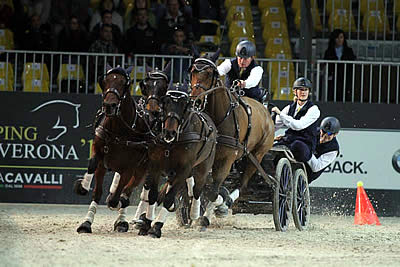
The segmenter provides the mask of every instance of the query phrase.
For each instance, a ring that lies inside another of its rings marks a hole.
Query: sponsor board
[[[357,181],[364,181],[364,188],[376,189],[400,190],[400,131],[376,130],[358,130],[343,129],[340,133],[337,138],[340,145],[340,155],[311,186],[316,187],[341,188],[356,188]]]
[[[2,104],[0,108],[1,119],[0,128],[0,201],[6,202],[19,199],[23,202],[36,202],[38,197],[46,202],[55,203],[63,203],[62,196],[71,195],[73,181],[84,174],[91,151],[92,136],[92,129],[85,126],[91,123],[97,108],[101,103],[101,98],[97,96],[83,96],[60,94],[32,94],[13,92],[15,93],[2,94]]]

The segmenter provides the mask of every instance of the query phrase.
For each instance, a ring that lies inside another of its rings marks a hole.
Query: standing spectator
[[[353,68],[347,67],[346,76],[346,80],[344,80],[344,64],[336,64],[337,68],[335,74],[335,64],[329,62],[328,67],[328,101],[334,101],[335,91],[335,80],[336,82],[336,101],[344,101],[342,99],[351,100],[352,89],[351,85],[352,69]],[[340,29],[335,29],[331,34],[327,50],[325,51],[324,60],[330,60],[349,61],[357,59],[352,50],[347,44],[347,43],[344,31]],[[346,85],[346,89],[345,96],[343,96],[343,88],[345,83]]]
[[[75,16],[78,17],[81,24],[85,26],[86,30],[89,22],[88,10],[89,8],[90,0],[52,0],[51,2],[50,23],[52,24],[54,32],[57,34],[65,27],[68,26],[71,16]]]
[[[34,0],[36,1],[30,0],[21,0],[22,3],[24,7],[27,10],[29,18],[35,14],[39,16],[40,18],[40,22],[41,24],[45,24],[49,22],[50,11],[51,7],[51,0]]]
[[[33,51],[48,51],[52,50],[51,48],[52,40],[51,36],[52,36],[51,30],[49,24],[41,24],[40,15],[33,15],[30,20],[30,24],[24,33],[21,45],[23,49]]]
[[[91,34],[92,36],[91,40],[93,41],[94,40],[99,39],[100,31],[101,26],[105,24],[110,25],[111,25],[112,28],[113,42],[117,47],[120,47],[122,38],[122,34],[120,29],[117,25],[113,24],[113,14],[112,12],[108,10],[104,10],[102,13],[102,20],[98,24],[97,23],[93,29]]]
[[[152,28],[156,29],[157,28],[157,24],[156,17],[152,10],[150,9],[149,5],[149,1],[145,0],[135,0],[134,2],[134,6],[131,11],[128,12],[124,18],[125,26],[124,28],[127,29],[132,28],[137,22],[137,11],[140,9],[146,9],[147,11],[148,22]]]
[[[93,31],[93,29],[96,25],[97,24],[101,22],[103,13],[106,9],[112,13],[112,24],[114,24],[118,26],[120,30],[120,32],[123,32],[123,20],[120,14],[115,10],[114,3],[112,0],[102,0],[101,4],[100,5],[100,9],[94,13],[91,19],[89,29],[91,31]]]
[[[135,54],[156,54],[159,50],[156,41],[156,29],[152,28],[148,20],[148,9],[142,8],[137,10],[135,15],[137,23],[126,32],[124,46],[125,44],[125,52],[128,56],[132,56]]]
[[[221,17],[221,1],[219,0],[193,0],[192,2],[193,16],[199,19],[210,19],[219,21]]]
[[[167,0],[167,12],[164,17],[160,20],[159,24],[158,33],[160,43],[168,43],[172,42],[172,38],[175,28],[181,28],[185,30],[186,37],[190,40],[193,40],[193,36],[190,18],[189,17],[185,17],[183,13],[179,10],[179,4],[178,0]]]
[[[10,4],[5,1],[0,1],[0,27],[1,29],[6,28],[10,28],[11,21],[14,14],[14,6],[11,6]]]
[[[189,56],[191,53],[190,47],[191,47],[190,43],[187,41],[185,33],[183,29],[178,28],[174,30],[173,38],[173,42],[169,44],[165,44],[162,48],[162,53],[170,55],[184,55]],[[187,77],[187,72],[190,63],[190,59],[184,59],[175,59],[172,64],[173,72],[173,82],[183,82]],[[182,70],[182,74],[180,73]]]
[[[88,50],[88,42],[87,33],[84,28],[80,23],[76,16],[71,16],[70,22],[68,26],[63,28],[63,30],[59,33],[58,40],[58,50],[65,52],[84,52]]]
[[[118,49],[113,43],[112,26],[108,24],[104,24],[101,26],[99,39],[98,39],[93,43],[92,44],[89,49],[89,52],[96,53],[107,53],[109,54],[118,53]],[[102,57],[98,57],[98,61],[96,66],[92,65],[91,68],[97,68],[97,74],[99,75],[103,73],[104,73],[105,67],[104,57],[100,56]],[[111,66],[113,61],[112,57],[108,57],[108,62]],[[95,61],[92,61],[93,65]]]

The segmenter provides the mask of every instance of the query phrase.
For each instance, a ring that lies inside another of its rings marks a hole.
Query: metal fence
[[[113,67],[119,65],[125,65],[125,56],[120,54],[73,53],[38,51],[3,50],[0,56],[0,90],[7,91],[43,92],[86,93],[92,93],[96,91],[97,81],[97,77],[105,72],[106,67],[106,63]]]
[[[342,61],[318,60],[316,63],[316,100],[327,102],[327,101],[340,102],[376,103],[399,104],[400,63],[388,62],[364,61]]]

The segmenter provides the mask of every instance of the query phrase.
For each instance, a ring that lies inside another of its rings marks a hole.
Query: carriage
[[[273,147],[264,157],[260,165],[265,171],[264,175],[268,175],[267,180],[259,171],[254,174],[248,185],[248,191],[239,197],[233,205],[232,210],[233,214],[238,213],[267,214],[273,214],[275,229],[278,231],[287,231],[289,224],[291,215],[297,229],[301,231],[306,229],[310,218],[310,195],[306,169],[304,163],[296,161],[292,153],[286,146],[279,145]],[[239,182],[244,164],[253,164],[245,158],[236,163],[230,174],[223,184],[222,191],[231,192],[235,189],[240,187]],[[178,223],[182,226],[187,226],[192,223],[188,215],[190,206],[189,199],[186,192],[182,191],[178,197],[179,203],[176,215]],[[202,210],[207,205],[206,201],[202,199]]]

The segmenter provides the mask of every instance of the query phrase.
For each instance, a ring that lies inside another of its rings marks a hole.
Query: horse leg
[[[140,195],[140,201],[132,222],[135,226],[135,228],[139,229],[140,226],[143,222],[144,221],[139,218],[142,214],[144,214],[147,209],[149,205],[149,197],[148,199],[149,192],[149,188],[144,185],[142,189],[142,191]]]
[[[100,201],[102,193],[102,188],[104,177],[106,170],[101,164],[101,162],[100,162],[97,167],[95,173],[95,188],[94,186],[92,201],[90,205],[84,222],[77,228],[77,232],[80,233],[92,233],[92,231],[91,226],[94,220],[94,216],[96,213],[99,201]]]
[[[98,160],[96,156],[93,156],[89,161],[88,171],[85,173],[83,179],[79,179],[74,182],[74,192],[79,195],[86,195],[89,191],[92,179],[97,166]]]
[[[124,194],[121,194],[123,189],[124,189],[132,175],[133,171],[131,170],[126,170],[121,173],[122,174],[115,173],[112,184],[110,188],[110,193],[107,198],[106,201],[108,207],[112,210],[119,210],[120,208],[124,208],[128,206],[129,204],[129,196]]]
[[[168,187],[167,187],[165,199],[162,207],[157,217],[152,223],[152,225],[148,232],[148,235],[154,238],[160,238],[162,233],[161,230],[163,226],[166,221],[167,216],[175,207],[175,197],[177,190],[177,186],[175,185],[168,184]]]
[[[151,228],[151,224],[154,219],[155,213],[155,209],[157,201],[158,195],[158,184],[159,178],[153,179],[153,174],[150,176],[146,177],[146,181],[144,187],[145,188],[149,188],[148,193],[148,202],[147,209],[146,213],[142,213],[139,217],[139,218],[143,223],[139,224],[137,228],[139,229],[138,235],[147,235],[150,228]],[[157,173],[156,176],[157,178]]]

